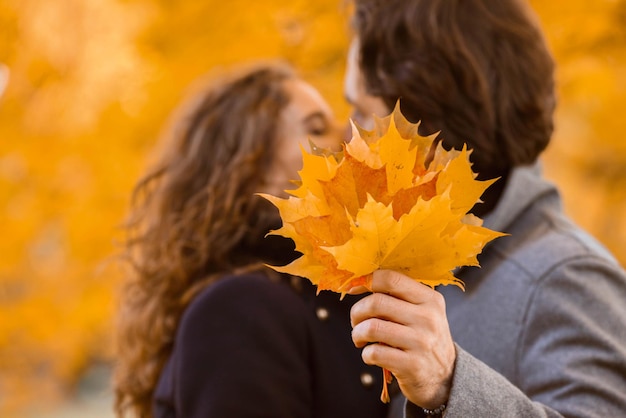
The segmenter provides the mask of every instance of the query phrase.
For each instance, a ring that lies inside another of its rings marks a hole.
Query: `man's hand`
[[[367,364],[380,366],[391,371],[396,378],[403,393],[412,403],[425,408],[435,408],[448,400],[456,356],[455,348],[450,332],[445,310],[445,301],[440,293],[397,272],[383,270],[374,272],[372,286],[374,293],[360,300],[351,308],[352,339],[357,347],[364,347],[362,353],[363,361]]]

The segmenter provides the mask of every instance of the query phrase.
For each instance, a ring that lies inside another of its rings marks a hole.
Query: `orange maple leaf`
[[[375,128],[369,132],[353,124],[353,139],[344,146],[343,154],[324,152],[309,153],[302,149],[303,163],[297,190],[286,191],[293,196],[287,199],[261,194],[278,208],[283,224],[281,228],[269,233],[291,238],[302,256],[286,266],[270,266],[277,271],[307,278],[320,290],[331,290],[345,295],[352,287],[363,286],[371,289],[372,273],[379,269],[395,270],[431,287],[452,284],[464,288],[462,281],[451,273],[458,266],[478,266],[477,256],[488,242],[504,234],[482,227],[482,220],[468,213],[486,189],[496,180],[478,181],[471,167],[468,149],[446,151],[440,142],[435,146],[436,134],[425,137],[418,134],[418,125],[407,122],[397,106],[387,118],[375,118]],[[386,386],[392,376],[386,370],[382,399],[388,401]]]

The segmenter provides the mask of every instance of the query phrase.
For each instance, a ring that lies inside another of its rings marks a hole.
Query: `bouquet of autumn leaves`
[[[353,124],[353,137],[341,153],[319,152],[309,153],[302,149],[303,164],[297,189],[288,191],[291,196],[287,199],[261,194],[278,208],[284,225],[271,233],[292,239],[302,256],[286,266],[270,266],[277,271],[307,278],[320,290],[331,290],[345,295],[351,288],[359,286],[371,287],[372,273],[379,269],[395,270],[431,287],[453,284],[463,288],[463,284],[451,271],[460,266],[478,266],[477,256],[486,243],[504,234],[482,227],[482,220],[468,212],[479,200],[483,192],[496,180],[478,181],[472,169],[468,149],[446,151],[439,142],[432,153],[436,134],[425,137],[418,134],[418,125],[406,121],[397,105],[392,114],[383,119],[375,118],[375,129],[369,132]],[[391,381],[392,375],[385,370],[382,400],[389,401],[385,385]]]

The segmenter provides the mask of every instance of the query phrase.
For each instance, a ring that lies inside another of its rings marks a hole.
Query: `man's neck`
[[[503,175],[485,191],[481,198],[482,203],[478,203],[472,208],[471,213],[481,218],[493,211],[497,205],[503,193],[509,176],[508,173]]]

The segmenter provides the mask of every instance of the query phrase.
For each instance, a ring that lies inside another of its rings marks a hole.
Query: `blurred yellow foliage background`
[[[349,35],[349,3],[344,0],[265,0],[261,2],[202,0],[175,2],[164,0],[0,0],[0,62],[10,69],[10,81],[0,102],[0,216],[3,238],[0,242],[0,416],[15,416],[35,402],[46,405],[68,396],[87,367],[94,363],[110,364],[116,293],[121,277],[114,258],[130,193],[170,112],[199,76],[257,58],[284,57],[293,63],[331,102],[339,118],[346,120],[349,110],[343,99],[342,78]],[[558,63],[559,104],[556,136],[543,161],[547,175],[562,187],[567,212],[613,251],[624,265],[626,261],[626,140],[626,118],[621,114],[626,105],[626,0],[563,0],[533,1]]]

